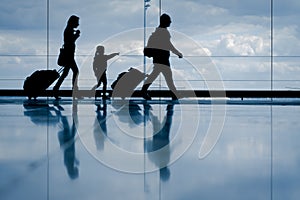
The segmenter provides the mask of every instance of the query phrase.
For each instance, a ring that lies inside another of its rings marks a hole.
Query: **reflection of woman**
[[[58,132],[58,137],[60,145],[64,152],[64,163],[66,167],[67,171],[68,174],[71,179],[75,179],[79,176],[79,172],[78,167],[79,162],[76,158],[75,149],[75,139],[76,133],[77,113],[77,105],[73,103],[73,119],[72,126],[70,126],[68,120],[66,116],[60,116],[63,128],[62,130]]]
[[[24,115],[30,117],[31,120],[34,124],[38,125],[42,125],[46,126],[51,125],[56,125],[59,121],[59,115],[60,113],[59,108],[53,107],[55,106],[50,106],[47,104],[40,104],[23,102],[25,103],[23,105],[26,110],[24,111]],[[55,114],[55,115],[53,114],[54,112]]]
[[[66,55],[66,63],[67,63],[64,67],[63,73],[62,74],[53,89],[54,91],[58,91],[62,83],[67,76],[69,72],[70,68],[71,69],[73,73],[72,82],[72,89],[76,91],[78,90],[77,78],[79,71],[76,63],[74,58],[75,54],[75,42],[78,38],[80,36],[80,32],[79,30],[75,30],[79,25],[79,17],[72,15],[69,19],[67,23],[67,25],[64,31],[64,45],[63,45]],[[61,98],[56,94],[55,97],[57,99]]]

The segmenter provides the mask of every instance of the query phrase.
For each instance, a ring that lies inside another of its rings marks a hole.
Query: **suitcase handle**
[[[63,72],[64,67],[60,67],[57,72],[59,73],[59,74]]]

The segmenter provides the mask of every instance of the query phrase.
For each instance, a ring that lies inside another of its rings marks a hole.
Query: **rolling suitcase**
[[[23,86],[24,91],[26,95],[27,95],[29,99],[33,98],[35,99],[39,96],[41,92],[46,90],[53,82],[59,78],[61,71],[62,73],[63,68],[61,68],[57,71],[58,70],[38,70],[33,73],[25,79]]]
[[[113,97],[122,97],[123,99],[126,97],[130,97],[133,93],[135,88],[143,81],[146,76],[145,74],[138,70],[134,68],[131,68],[127,71],[129,72],[124,72],[120,73],[115,81],[111,84],[111,88],[113,89],[112,96]]]

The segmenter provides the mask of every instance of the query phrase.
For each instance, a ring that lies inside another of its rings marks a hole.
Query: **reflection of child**
[[[106,71],[107,69],[107,61],[112,58],[120,54],[118,53],[114,53],[107,55],[104,54],[104,50],[105,50],[103,46],[97,46],[95,54],[93,63],[93,67],[94,73],[97,79],[97,83],[92,89],[92,90],[96,90],[103,82],[103,95],[104,99],[106,97],[107,81]]]

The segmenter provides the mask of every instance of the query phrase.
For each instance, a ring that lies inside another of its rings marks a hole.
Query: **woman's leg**
[[[73,73],[72,82],[73,90],[78,90],[78,79],[79,71],[76,63],[75,60],[74,60],[71,66],[71,69]]]
[[[53,88],[53,90],[59,90],[60,87],[62,83],[67,76],[69,72],[70,68],[68,67],[64,67],[62,75],[60,76],[57,82]]]

